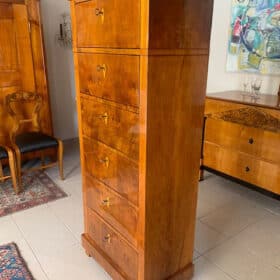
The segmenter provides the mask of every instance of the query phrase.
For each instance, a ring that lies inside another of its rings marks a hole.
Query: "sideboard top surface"
[[[265,94],[261,94],[259,95],[260,99],[255,99],[249,96],[244,95],[244,92],[240,91],[224,91],[226,92],[211,93],[207,94],[207,98],[210,99],[220,100],[224,101],[228,101],[241,104],[252,105],[260,107],[273,109],[280,110],[280,99],[277,95]]]

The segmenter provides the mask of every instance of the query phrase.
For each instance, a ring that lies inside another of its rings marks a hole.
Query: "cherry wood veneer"
[[[86,94],[91,95],[122,104],[139,107],[139,73],[140,61],[138,56],[118,55],[114,55],[94,54],[96,55],[81,53],[78,57],[79,61],[80,81],[80,91]],[[123,90],[124,87],[126,91]]]
[[[113,0],[90,0],[88,1],[75,1],[80,3],[75,8],[76,23],[79,27],[79,31],[76,36],[77,40],[77,47],[105,47],[128,48],[138,48],[140,41],[139,27],[140,19],[140,1],[122,0],[123,1]],[[90,30],[94,30],[94,32],[90,32]]]
[[[192,261],[193,257],[198,177],[204,110],[212,10],[212,0],[201,1],[189,0],[175,0],[171,2],[166,0],[103,0],[97,1],[73,0],[71,4],[73,24],[74,54],[76,76],[77,100],[79,115],[84,202],[85,232],[82,237],[82,242],[87,254],[95,258],[114,279],[141,280],[190,279],[193,272]]]
[[[89,222],[88,234],[91,239],[95,241],[96,244],[104,253],[105,251],[108,256],[118,268],[121,274],[125,275],[125,279],[134,279],[137,273],[138,269],[138,255],[136,250],[128,244],[126,240],[119,235],[113,228],[106,223],[95,213],[88,208]]]
[[[122,196],[115,192],[111,189],[97,180],[92,176],[86,173],[85,181],[88,186],[87,191],[87,206],[96,212],[117,229],[135,246],[137,246],[137,240],[136,233],[137,235],[138,215],[138,209],[126,199]]]
[[[44,55],[44,49],[42,35],[40,13],[39,4],[39,0],[30,0],[26,1],[14,0],[1,0],[0,5],[0,95],[0,142],[9,144],[9,131],[12,125],[12,120],[9,116],[5,104],[5,98],[8,94],[19,91],[36,92],[42,96],[43,100],[43,105],[40,114],[42,130],[48,134],[52,134],[52,124],[50,110],[48,89],[47,85],[46,70]],[[29,112],[21,112],[25,115],[31,113]]]
[[[116,149],[135,160],[138,160],[139,156],[139,115],[132,112],[128,112],[110,104],[95,99],[85,98],[81,97],[81,104],[82,130],[84,135],[98,140],[111,147]]]
[[[279,195],[280,193],[280,152],[279,148],[280,140],[280,116],[279,97],[274,95],[263,95],[257,100],[247,97],[241,92],[230,92],[212,94],[206,98],[206,115],[204,139],[203,158],[202,163],[204,167],[207,167],[241,180],[248,183],[252,184]],[[237,116],[243,112],[248,112],[241,118]],[[226,119],[223,117],[227,115]]]
[[[139,171],[137,163],[136,163],[124,155],[113,149],[97,141],[84,138],[84,148],[85,170],[90,174],[119,193],[137,206],[139,205],[139,179],[138,177]]]

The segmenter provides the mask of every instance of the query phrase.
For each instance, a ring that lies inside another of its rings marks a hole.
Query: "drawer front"
[[[275,193],[280,194],[280,165],[274,164],[264,161],[258,159],[249,155],[235,151],[225,149],[211,143],[205,142],[204,145],[204,155],[203,164],[206,166],[226,174],[232,176],[268,190]]]
[[[107,221],[111,225],[115,228],[133,244],[137,245],[136,237],[138,220],[138,211],[125,199],[115,193],[103,184],[91,176],[87,174],[84,179],[86,188],[86,198],[87,206],[95,211]]]
[[[95,54],[78,54],[79,68],[80,88],[81,92],[98,97],[99,97],[126,105],[137,107],[139,107],[139,79],[140,75],[139,70],[139,56],[117,55]]]
[[[98,140],[107,145],[125,154],[131,158],[138,161],[139,157],[139,115],[128,111],[123,110],[95,99],[81,98],[82,131],[85,136]]]
[[[205,141],[213,143],[219,145],[223,147],[250,154],[250,155],[262,158],[262,159],[272,161],[276,163],[280,163],[280,151],[279,147],[280,139],[280,134],[256,128],[249,127],[225,121],[208,118],[206,122]]]
[[[136,251],[131,247],[127,243],[121,236],[110,227],[105,224],[92,210],[88,209],[88,233],[90,237],[111,260],[117,266],[128,276],[127,279],[137,279],[138,267],[138,255]]]
[[[84,165],[87,173],[92,175],[96,178],[101,181],[105,184],[113,189],[121,195],[136,205],[138,205],[139,180],[138,169],[137,164],[127,158],[114,150],[99,142],[94,140],[89,140],[84,138],[83,142],[84,148]]]
[[[77,35],[77,47],[101,47],[124,48],[139,48],[140,44],[140,0],[133,1],[129,0],[93,0],[91,1],[76,3],[75,8]]]

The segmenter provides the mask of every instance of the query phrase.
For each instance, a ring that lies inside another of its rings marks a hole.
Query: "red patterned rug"
[[[50,202],[67,196],[67,194],[58,187],[45,173],[41,171],[31,173],[23,175],[23,191],[18,195],[16,195],[12,186],[12,181],[8,180],[3,183],[0,183],[0,217],[36,206]]]
[[[15,243],[9,243],[11,244],[1,245],[0,248],[0,279],[3,280],[32,280],[34,279],[27,267],[25,262],[23,258],[21,256],[17,247]]]

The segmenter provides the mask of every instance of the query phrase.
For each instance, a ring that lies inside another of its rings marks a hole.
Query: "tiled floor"
[[[207,173],[206,180],[201,183],[199,189],[195,250],[194,254],[195,272],[194,280],[280,280],[280,202],[267,197],[220,177]],[[65,165],[66,180],[63,182],[59,180],[57,169],[48,170],[48,174],[69,196],[64,199],[8,216],[0,219],[0,245],[12,241],[17,243],[32,272],[37,280],[106,280],[110,278],[94,260],[86,256],[80,244],[80,235],[83,230],[81,183],[78,146],[76,142],[66,142]]]

